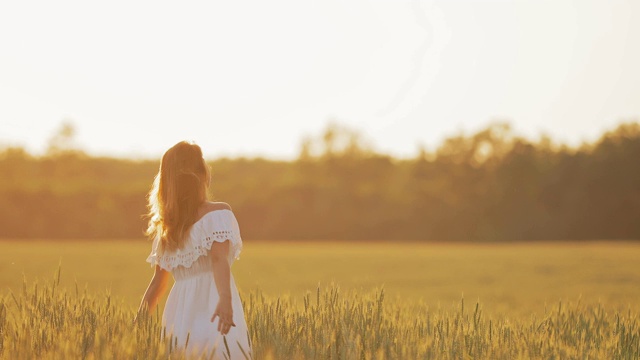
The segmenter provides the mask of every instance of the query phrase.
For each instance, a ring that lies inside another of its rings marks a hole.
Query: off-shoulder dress
[[[175,251],[160,252],[158,238],[153,243],[151,253],[146,260],[153,266],[157,265],[173,274],[175,282],[168,296],[162,318],[162,322],[167,334],[172,336],[178,347],[188,354],[218,359],[245,359],[251,356],[250,342],[240,297],[232,275],[230,280],[234,326],[224,337],[217,329],[219,318],[210,321],[219,300],[219,296],[214,279],[210,254],[213,242],[223,242],[228,240],[230,244],[228,258],[231,265],[239,256],[242,246],[238,223],[232,211],[227,209],[221,209],[208,212],[193,225],[183,248]]]

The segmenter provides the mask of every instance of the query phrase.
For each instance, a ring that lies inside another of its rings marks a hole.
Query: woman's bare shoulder
[[[206,201],[203,207],[203,212],[206,213],[217,210],[232,210],[230,205],[224,202],[214,202]]]
[[[200,206],[198,210],[198,214],[196,222],[200,221],[204,216],[214,211],[221,210],[232,210],[229,204],[222,202],[213,202],[207,201]]]

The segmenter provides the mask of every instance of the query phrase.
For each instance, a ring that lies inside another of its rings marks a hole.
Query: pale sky
[[[640,120],[640,1],[598,0],[506,1],[459,0],[439,1],[272,0],[246,1],[58,1],[0,1],[0,146],[19,145],[36,154],[44,152],[49,138],[66,118],[76,126],[78,145],[91,154],[119,156],[156,157],[179,140],[195,140],[209,156],[264,156],[289,160],[297,155],[303,135],[318,135],[330,119],[360,131],[374,144],[376,150],[398,156],[414,156],[420,144],[433,149],[448,135],[479,130],[494,120],[508,120],[519,134],[534,139],[545,133],[560,142],[576,145],[584,140],[591,141],[623,121]]]

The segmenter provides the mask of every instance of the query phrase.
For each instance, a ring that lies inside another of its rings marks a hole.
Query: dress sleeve
[[[174,251],[159,253],[159,237],[155,238],[152,246],[152,250],[146,261],[153,266],[158,265],[167,271],[171,271],[177,266],[182,266],[188,269],[199,258],[208,254],[212,246],[213,242],[223,242],[228,240],[230,244],[228,257],[231,259],[238,259],[242,248],[242,242],[238,223],[232,211],[226,209],[213,211],[206,214],[194,225],[189,234],[189,238],[185,242],[183,247]]]
[[[223,242],[229,239],[230,245],[230,256],[234,259],[239,259],[239,256],[242,249],[242,238],[241,240],[239,225],[233,212],[229,210],[221,210],[217,211],[213,211],[205,216],[203,224],[204,236],[196,246],[200,245],[208,251],[211,249],[213,242]]]

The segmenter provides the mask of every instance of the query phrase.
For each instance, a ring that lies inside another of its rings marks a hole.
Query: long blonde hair
[[[193,143],[181,141],[166,151],[162,158],[159,171],[155,178],[148,196],[149,222],[146,234],[152,239],[159,236],[161,241],[161,250],[175,250],[182,247],[187,233],[196,220],[198,207],[207,199],[207,190],[209,178],[209,170],[204,161],[201,148]]]

